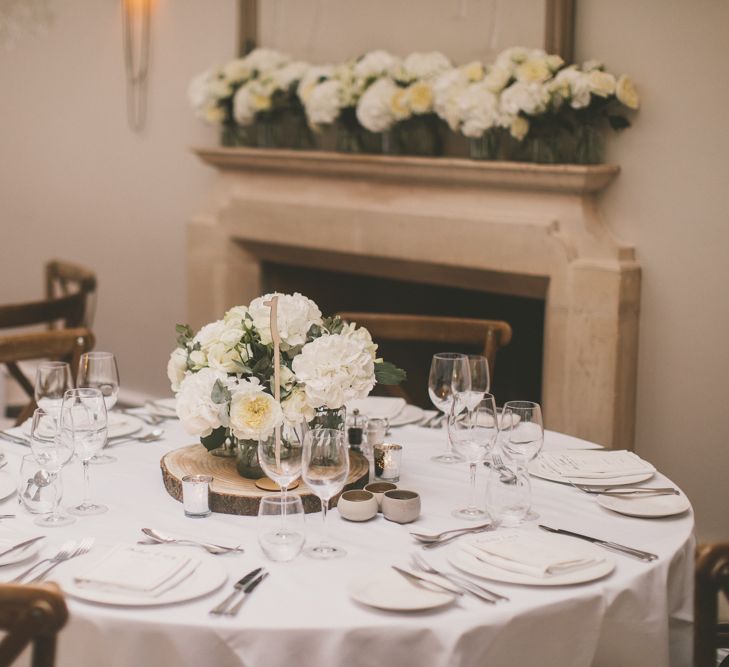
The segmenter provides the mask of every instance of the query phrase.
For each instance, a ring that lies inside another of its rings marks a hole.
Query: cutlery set
[[[141,528],[142,532],[149,540],[137,542],[140,544],[177,544],[197,546],[214,555],[220,555],[230,553],[243,553],[244,549],[239,546],[232,547],[223,545],[197,541],[185,538],[176,538],[162,533],[156,529],[146,528]]]
[[[248,573],[235,584],[233,592],[229,595],[209,612],[212,615],[236,616],[243,604],[245,600],[262,581],[268,576],[268,572],[259,567]]]
[[[39,561],[14,578],[11,583],[23,583],[30,584],[39,582],[45,579],[51,571],[61,563],[85,554],[91,550],[95,541],[94,538],[88,537],[83,539],[79,542],[71,541],[64,543],[58,552],[53,556]],[[38,571],[39,567],[45,564],[45,567]],[[42,538],[34,538],[33,542]],[[18,544],[15,548],[19,548]]]

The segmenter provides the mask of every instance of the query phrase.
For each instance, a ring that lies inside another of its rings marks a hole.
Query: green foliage
[[[176,324],[175,329],[177,336],[177,342],[178,346],[183,348],[188,347],[188,345],[194,337],[194,333],[188,324]]]
[[[618,131],[630,127],[630,123],[627,118],[619,115],[609,115],[608,118],[609,123],[612,129]]]
[[[207,450],[211,451],[223,445],[226,438],[226,430],[223,426],[213,430],[209,436],[201,437],[200,441]]]
[[[375,376],[378,383],[385,385],[397,385],[407,379],[407,373],[390,362],[383,361],[375,364]]]
[[[226,388],[220,380],[216,380],[211,393],[211,398],[213,402],[217,405],[222,405],[228,403],[231,399],[231,393],[227,387]]]

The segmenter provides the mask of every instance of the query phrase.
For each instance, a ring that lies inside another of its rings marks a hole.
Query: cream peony
[[[230,417],[229,423],[234,436],[240,439],[253,440],[268,438],[273,432],[274,428],[282,423],[282,414],[281,407],[271,395],[265,392],[256,378],[240,380],[231,388]]]
[[[172,353],[167,365],[167,376],[170,382],[171,388],[173,392],[177,393],[184,378],[187,371],[187,364],[188,354],[186,349],[177,347]]]
[[[395,118],[393,114],[391,102],[398,88],[390,78],[381,78],[369,87],[360,99],[356,109],[357,118],[362,126],[371,131],[377,133],[386,131],[393,125]]]
[[[637,91],[632,79],[626,75],[621,75],[617,82],[616,89],[616,94],[617,98],[622,104],[631,109],[636,110],[639,108],[639,99]]]
[[[190,434],[200,437],[205,437],[210,435],[214,429],[228,425],[227,404],[219,405],[214,403],[212,399],[212,391],[217,380],[226,386],[230,383],[224,372],[209,368],[204,368],[198,372],[187,374],[180,384],[176,399],[176,413],[186,431]]]
[[[299,293],[293,295],[279,294],[277,314],[278,327],[283,349],[303,345],[306,341],[307,334],[312,325],[322,325],[322,315],[317,305],[311,300]],[[255,327],[259,332],[262,343],[267,345],[272,343],[270,324],[270,306],[266,305],[274,294],[268,294],[253,300],[248,308]]]
[[[616,89],[616,81],[614,76],[610,73],[599,70],[591,70],[587,76],[587,83],[592,94],[594,94],[605,98],[614,94]]]
[[[300,353],[293,361],[292,369],[303,385],[308,405],[313,408],[325,406],[335,410],[354,398],[365,398],[375,385],[374,362],[371,351],[362,339],[352,335],[339,335],[335,334],[322,336],[305,345]]]

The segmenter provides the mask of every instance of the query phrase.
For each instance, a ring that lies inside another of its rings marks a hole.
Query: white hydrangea
[[[256,378],[238,380],[231,388],[231,394],[229,424],[234,436],[239,439],[250,440],[265,439],[271,436],[275,427],[281,424],[283,420],[281,407],[271,394],[266,393]]]
[[[259,48],[253,50],[242,59],[245,64],[252,73],[266,73],[272,70],[283,66],[290,62],[291,58],[287,55],[273,49],[263,48]]]
[[[272,71],[268,74],[271,84],[273,90],[287,91],[292,86],[302,80],[311,65],[302,61],[295,61]]]
[[[383,132],[390,129],[396,119],[392,107],[393,97],[399,89],[390,78],[382,78],[371,85],[365,92],[360,99],[356,109],[357,118],[361,125],[372,132]]]
[[[460,68],[447,70],[437,78],[433,86],[433,106],[437,115],[448,124],[451,130],[457,131],[461,123],[460,108],[460,98],[469,84],[468,74]]]
[[[278,294],[277,322],[282,344],[282,349],[303,345],[306,341],[307,334],[312,325],[322,325],[322,314],[316,303],[299,293],[295,293],[292,295]],[[275,295],[271,293],[253,300],[249,307],[249,313],[253,320],[253,324],[260,334],[261,342],[267,345],[272,343],[270,324],[270,306],[265,304]]]
[[[434,52],[419,52],[413,53],[406,57],[403,62],[392,70],[393,75],[396,80],[408,83],[417,79],[433,81],[440,75],[453,67],[450,61],[443,53],[432,51]]]
[[[472,138],[479,138],[488,130],[494,127],[502,125],[502,115],[499,103],[499,98],[482,83],[470,84],[460,97],[459,112],[462,123],[461,131],[466,136]]]
[[[187,92],[189,101],[196,115],[211,124],[220,124],[224,118],[224,110],[218,105],[221,101],[229,97],[234,90],[227,81],[223,79],[220,69],[210,69],[191,79]]]
[[[570,66],[559,71],[551,82],[548,84],[550,91],[569,102],[570,106],[575,109],[579,109],[587,107],[590,103],[591,99],[591,92],[588,78],[588,74],[579,70],[576,66]]]
[[[342,109],[341,92],[341,85],[339,81],[335,79],[328,79],[314,87],[310,92],[304,103],[306,113],[309,124],[314,127],[331,124],[337,119]]]
[[[384,76],[395,68],[400,65],[399,59],[386,51],[382,50],[375,50],[365,54],[357,60],[353,66],[353,73],[356,78],[363,80],[378,78]]]
[[[551,95],[548,87],[541,83],[537,82],[528,83],[516,82],[503,91],[501,95],[501,107],[504,112],[515,116],[522,112],[529,115],[536,115],[546,112],[551,100]]]
[[[323,65],[321,66],[312,66],[306,71],[301,79],[297,88],[297,93],[302,103],[306,104],[311,94],[316,87],[334,75],[334,67],[331,65]]]
[[[210,368],[204,368],[197,372],[186,375],[182,381],[176,399],[176,413],[187,433],[200,437],[205,437],[211,435],[212,431],[222,426],[228,427],[228,404],[215,404],[212,399],[212,393],[215,382],[220,381],[225,387],[231,383],[225,372]]]
[[[350,400],[366,397],[375,385],[374,362],[371,351],[363,340],[351,335],[332,334],[322,336],[303,346],[301,353],[293,361],[292,368],[298,379],[303,385],[308,405],[313,408],[322,407],[337,409]]]

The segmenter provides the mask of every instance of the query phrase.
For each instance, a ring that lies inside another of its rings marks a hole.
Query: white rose
[[[313,408],[325,406],[336,410],[350,400],[366,397],[375,385],[374,362],[372,355],[361,340],[354,337],[333,334],[322,336],[305,345],[300,354],[293,359],[293,370],[299,380],[303,384],[308,405]]]
[[[235,306],[226,312],[223,319],[226,325],[230,325],[234,323],[239,326],[244,326],[246,321],[246,315],[249,309],[245,306]]]
[[[202,369],[207,367],[207,358],[206,353],[201,350],[195,350],[189,353],[189,363],[191,370],[198,371]]]
[[[308,422],[315,417],[315,410],[308,404],[305,391],[297,386],[281,404],[284,421],[290,425],[297,425],[304,421]]]
[[[515,75],[518,81],[527,82],[543,82],[551,77],[552,71],[549,66],[546,58],[531,59],[531,58],[516,66]]]
[[[357,60],[353,68],[353,73],[355,77],[362,79],[367,79],[379,77],[385,74],[397,66],[399,62],[397,58],[384,50],[376,50],[367,53]]]
[[[612,74],[598,70],[592,70],[587,76],[587,82],[591,92],[594,94],[604,98],[614,94],[616,89],[616,82],[615,78]]]
[[[484,84],[488,90],[494,93],[499,93],[505,88],[512,75],[511,70],[496,66],[488,68],[488,71],[483,80]]]
[[[341,83],[334,79],[329,79],[317,85],[309,92],[307,97],[303,98],[308,121],[311,126],[329,125],[335,121],[338,117],[342,107],[340,95],[341,93]]]
[[[224,320],[218,320],[205,325],[198,331],[193,339],[193,343],[199,343],[203,350],[207,349],[212,343],[219,341],[219,339],[226,327]]]
[[[182,380],[176,399],[176,413],[186,431],[190,434],[200,437],[207,437],[215,429],[228,424],[227,409],[227,404],[219,405],[212,402],[212,391],[215,384],[218,379],[227,386],[228,381],[225,373],[211,368],[205,368],[196,373],[190,373]]]
[[[372,132],[383,132],[389,129],[395,120],[392,110],[392,99],[398,88],[390,78],[382,78],[371,85],[360,98],[356,111],[357,118],[361,125]]]
[[[373,360],[376,360],[376,356],[378,345],[373,342],[370,332],[364,327],[358,327],[353,321],[344,325],[341,332],[341,336],[353,339],[359,342],[363,349],[367,351],[371,356]]]
[[[636,110],[639,108],[639,99],[638,94],[632,79],[626,75],[622,75],[617,81],[616,90],[616,94],[619,101],[628,108]]]
[[[167,365],[167,376],[170,382],[172,391],[176,393],[179,391],[180,385],[187,371],[187,359],[188,355],[186,349],[178,347],[172,352]]]
[[[272,396],[264,391],[256,378],[238,381],[232,389],[232,394],[230,406],[230,426],[234,435],[238,438],[248,440],[267,439],[273,432],[274,428],[282,423],[282,416],[281,407]]]
[[[279,294],[277,314],[277,320],[279,333],[283,347],[294,347],[305,343],[307,334],[312,325],[322,325],[322,315],[317,305],[311,300],[298,293],[291,295]],[[253,319],[253,323],[260,335],[262,343],[267,345],[272,342],[270,326],[270,306],[265,305],[275,294],[267,294],[252,301],[249,307],[249,313]]]

